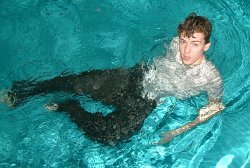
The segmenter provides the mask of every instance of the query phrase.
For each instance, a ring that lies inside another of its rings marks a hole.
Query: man
[[[195,14],[190,14],[178,28],[179,37],[172,40],[167,56],[155,59],[154,64],[146,66],[137,66],[127,69],[122,68],[106,70],[97,70],[65,76],[61,76],[48,80],[38,82],[26,81],[15,81],[7,94],[7,100],[12,106],[16,106],[28,97],[40,94],[56,92],[68,92],[73,94],[86,95],[97,101],[99,101],[104,104],[113,106],[115,110],[105,116],[101,112],[90,113],[81,106],[78,100],[72,99],[47,105],[46,108],[53,111],[61,111],[66,112],[69,116],[87,136],[97,141],[113,145],[118,142],[130,138],[142,125],[144,120],[152,111],[160,101],[161,97],[172,95],[182,99],[192,96],[197,95],[202,91],[206,91],[209,96],[209,104],[200,110],[197,118],[193,121],[184,126],[172,131],[168,132],[165,136],[159,143],[163,143],[168,141],[185,131],[210,118],[224,108],[220,101],[222,90],[222,82],[219,73],[213,65],[205,59],[204,51],[208,50],[210,45],[209,40],[212,28],[211,23],[204,17],[198,16]]]
[[[212,29],[211,23],[207,18],[191,14],[185,20],[177,29],[179,37],[172,40],[167,57],[159,58],[155,61],[155,67],[145,74],[144,91],[151,99],[157,99],[164,95],[172,95],[182,99],[198,94],[201,91],[207,91],[209,98],[209,104],[200,110],[197,118],[193,121],[175,130],[166,133],[164,138],[159,143],[167,142],[176,136],[209,119],[220,111],[224,109],[223,103],[220,103],[222,94],[222,81],[219,73],[212,63],[205,59],[204,51],[208,50],[210,46],[210,41],[209,41]]]

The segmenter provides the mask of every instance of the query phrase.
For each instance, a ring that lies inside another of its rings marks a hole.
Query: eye
[[[180,44],[184,44],[186,42],[184,40],[180,40]]]
[[[192,44],[196,47],[198,47],[200,45],[196,43]]]

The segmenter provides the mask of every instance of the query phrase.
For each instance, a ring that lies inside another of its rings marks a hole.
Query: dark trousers
[[[81,74],[55,77],[55,78],[39,82],[21,81],[17,81],[13,82],[9,95],[11,98],[13,105],[16,106],[24,100],[31,96],[42,94],[60,92],[62,91],[82,95],[89,95],[92,99],[100,101],[104,104],[111,105],[116,108],[114,111],[105,116],[101,112],[92,113],[88,112],[80,106],[78,100],[71,99],[58,103],[59,106],[58,111],[67,112],[69,116],[87,136],[99,142],[110,144],[115,144],[120,141],[130,138],[134,133],[140,129],[145,119],[152,111],[156,105],[156,101],[146,99],[141,96],[142,91],[143,69],[139,66],[137,66],[132,68],[126,69],[97,70],[86,72],[82,72]]]

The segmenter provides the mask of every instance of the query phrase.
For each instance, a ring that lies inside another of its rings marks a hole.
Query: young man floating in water
[[[155,60],[153,65],[147,67],[139,66],[127,69],[122,68],[106,70],[96,70],[65,76],[59,76],[52,79],[38,82],[24,81],[15,81],[7,94],[8,101],[12,106],[16,106],[24,100],[31,96],[48,93],[59,92],[67,92],[75,94],[90,96],[94,100],[100,101],[105,104],[115,107],[114,111],[105,116],[101,112],[91,113],[87,112],[80,104],[78,100],[72,99],[61,102],[51,104],[46,106],[49,110],[66,112],[73,121],[84,131],[86,135],[95,140],[103,143],[114,144],[122,140],[130,138],[135,132],[141,128],[145,119],[155,108],[161,97],[170,96],[175,96],[181,99],[197,95],[202,91],[207,91],[209,98],[209,102],[207,106],[199,110],[197,119],[181,127],[166,133],[163,139],[158,142],[160,144],[169,141],[176,136],[209,119],[223,109],[224,107],[220,101],[222,93],[222,83],[220,75],[212,63],[205,59],[204,51],[208,50],[210,46],[209,40],[212,28],[211,23],[204,17],[191,14],[185,20],[177,29],[179,37],[173,39],[170,46],[169,51],[165,57],[160,57]]]

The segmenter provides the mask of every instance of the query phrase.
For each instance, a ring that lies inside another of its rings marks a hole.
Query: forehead
[[[185,32],[184,32],[180,34],[180,39],[187,40],[195,41],[193,40],[198,41],[202,41],[200,42],[205,41],[205,40],[204,36],[205,38],[204,33],[193,33],[190,37],[186,36]]]

